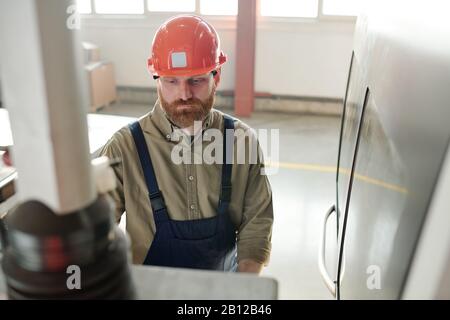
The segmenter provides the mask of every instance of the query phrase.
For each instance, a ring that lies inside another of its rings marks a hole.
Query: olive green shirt
[[[212,217],[216,215],[221,187],[222,162],[209,164],[194,164],[196,162],[176,164],[172,161],[171,154],[174,147],[184,143],[190,151],[192,159],[198,149],[194,149],[190,139],[173,140],[176,128],[168,119],[158,101],[152,111],[139,119],[152,161],[159,187],[164,197],[169,217],[174,220],[192,220]],[[267,265],[271,249],[271,237],[273,218],[273,211],[271,189],[266,175],[260,174],[263,167],[262,157],[258,156],[256,161],[250,161],[247,152],[245,164],[237,164],[237,141],[241,138],[237,134],[234,138],[234,163],[232,167],[232,189],[229,215],[237,231],[237,260],[250,259]],[[116,175],[117,187],[111,194],[116,205],[116,218],[119,223],[122,215],[126,210],[126,228],[131,240],[133,263],[142,264],[146,256],[156,231],[151,205],[136,147],[129,128],[125,127],[117,131],[99,153],[121,161],[114,169]],[[204,141],[211,127],[223,131],[223,113],[213,108],[202,124],[203,130],[194,138],[199,140],[204,151],[211,141]],[[250,131],[253,138],[257,138],[249,127],[241,121],[234,119],[235,129],[248,130],[247,135]],[[241,135],[248,142],[248,137]]]

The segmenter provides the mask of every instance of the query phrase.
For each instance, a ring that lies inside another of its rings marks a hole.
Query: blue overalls
[[[144,261],[145,265],[165,266],[172,267],[232,271],[236,271],[237,266],[236,255],[236,230],[230,219],[228,211],[231,195],[231,178],[232,164],[227,160],[226,135],[226,129],[234,129],[234,120],[224,115],[223,156],[221,191],[218,206],[217,215],[211,218],[181,221],[169,219],[163,196],[158,186],[151,159],[141,127],[137,121],[129,125],[138,153],[148,190],[156,228],[156,232],[150,248]]]

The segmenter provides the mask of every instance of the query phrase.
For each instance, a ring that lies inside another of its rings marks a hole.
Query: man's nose
[[[193,97],[189,83],[186,81],[181,81],[179,87],[179,96],[181,100],[187,100]]]

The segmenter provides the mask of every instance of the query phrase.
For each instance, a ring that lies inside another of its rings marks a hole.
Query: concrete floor
[[[335,174],[332,167],[336,167],[340,121],[340,117],[274,113],[254,113],[251,118],[241,119],[255,129],[279,129],[280,137],[280,167],[278,173],[269,177],[273,192],[274,208],[274,220],[271,261],[268,267],[264,269],[263,275],[277,279],[279,284],[279,299],[332,299],[321,279],[317,265],[318,249],[323,217],[328,208],[335,202]],[[152,106],[136,105],[124,105],[116,104],[102,109],[97,113],[139,117],[149,111]]]

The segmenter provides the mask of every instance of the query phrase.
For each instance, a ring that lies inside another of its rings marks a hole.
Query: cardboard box
[[[90,91],[90,112],[95,112],[99,108],[108,105],[117,100],[116,82],[114,72],[114,67],[112,62],[100,61],[101,62],[91,63],[85,66],[87,72],[89,89]]]

